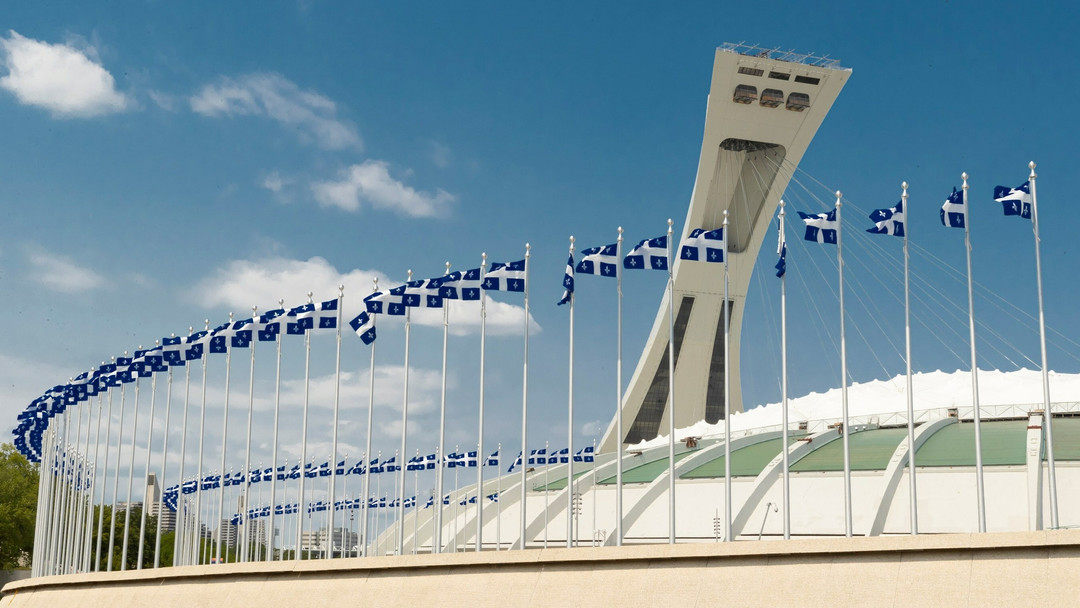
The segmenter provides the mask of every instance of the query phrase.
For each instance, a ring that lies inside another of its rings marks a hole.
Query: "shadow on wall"
[[[0,570],[0,590],[5,586],[9,583],[26,579],[31,578],[31,571],[28,569],[24,570]],[[4,594],[0,591],[0,597],[3,597]]]

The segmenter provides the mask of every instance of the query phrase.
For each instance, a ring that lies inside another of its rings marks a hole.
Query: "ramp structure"
[[[712,424],[724,418],[724,383],[730,382],[731,412],[742,411],[739,350],[744,306],[754,264],[765,236],[773,229],[771,219],[793,172],[851,73],[835,60],[738,44],[726,44],[716,51],[697,175],[680,242],[693,228],[716,229],[723,225],[724,211],[728,211],[730,351],[730,379],[724,376],[723,265],[675,261],[673,298],[675,305],[674,338],[675,408],[668,403],[669,367],[668,359],[669,307],[673,304],[666,293],[622,403],[625,436],[617,439],[613,419],[598,449],[602,452],[617,450],[619,440],[628,445],[653,438],[668,427],[668,417],[674,414],[676,429],[704,420]]]

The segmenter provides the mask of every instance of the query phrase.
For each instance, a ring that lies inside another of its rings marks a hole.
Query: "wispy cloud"
[[[309,140],[326,149],[361,148],[361,139],[354,126],[337,118],[336,105],[332,100],[311,90],[305,90],[277,73],[254,73],[235,78],[221,77],[216,84],[206,84],[198,93],[189,99],[192,111],[210,117],[235,116],[259,116],[266,117],[297,131],[302,140]]]
[[[331,299],[338,294],[338,285],[344,285],[346,294],[344,315],[350,318],[362,310],[362,297],[372,293],[372,279],[378,277],[382,289],[398,285],[382,271],[356,269],[346,272],[339,271],[324,258],[314,257],[307,260],[298,260],[276,256],[253,260],[232,260],[196,284],[192,292],[198,303],[208,308],[223,307],[238,311],[245,311],[255,304],[261,309],[275,307],[279,298],[286,300],[286,306],[295,306],[307,301],[306,293],[310,290],[317,301]],[[489,335],[520,335],[525,321],[523,306],[488,299],[486,307],[486,330]],[[455,335],[478,334],[480,327],[480,302],[449,301],[449,331]],[[441,309],[415,309],[411,317],[411,323],[441,328],[443,321]],[[530,314],[529,323],[530,333],[535,334],[542,330]],[[400,318],[388,317],[385,322],[396,323]]]
[[[89,268],[77,264],[69,257],[38,250],[33,250],[28,252],[27,256],[34,279],[46,287],[55,291],[66,293],[75,293],[88,291],[100,287],[105,284],[105,279],[101,275]]]
[[[95,47],[90,46],[81,50],[66,44],[52,44],[27,38],[11,30],[7,38],[0,38],[3,64],[9,73],[0,79],[0,87],[12,92],[21,103],[46,109],[56,118],[90,117],[123,111],[132,105],[130,98],[116,90],[114,77],[97,60]]]
[[[342,171],[338,179],[312,183],[312,190],[317,201],[323,206],[338,207],[347,211],[359,211],[365,204],[373,208],[393,211],[407,216],[421,218],[446,216],[449,210],[449,204],[456,200],[455,196],[439,188],[434,194],[421,192],[392,177],[389,172],[389,164],[379,160],[368,160],[361,164],[354,165]]]

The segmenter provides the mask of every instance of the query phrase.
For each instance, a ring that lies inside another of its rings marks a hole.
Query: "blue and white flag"
[[[954,186],[953,192],[949,195],[940,212],[940,217],[943,225],[948,227],[959,228],[966,228],[966,208],[962,191],[957,191]]]
[[[283,325],[287,323],[286,311],[283,309],[274,309],[261,314],[258,318],[258,322],[256,328],[257,337],[258,341],[276,341],[282,332]]]
[[[480,275],[480,267],[468,270],[452,272],[438,279],[438,292],[441,297],[447,299],[456,299],[468,301],[476,301],[480,299],[480,290],[481,286]]]
[[[886,234],[901,237],[905,236],[905,222],[906,218],[903,203],[903,199],[894,206],[886,209],[877,209],[869,214],[869,219],[875,222],[875,227],[866,229],[867,232],[877,234]]]
[[[581,251],[581,258],[576,267],[576,272],[586,274],[597,275],[611,277],[616,277],[618,267],[617,244],[611,244],[606,246],[589,248]]]
[[[376,314],[386,314],[394,316],[401,316],[405,315],[407,308],[403,301],[403,297],[389,292],[376,292],[364,298],[365,305],[367,313]]]
[[[485,463],[485,466],[493,466],[498,467],[500,464],[500,450],[496,449],[493,453],[488,456]]]
[[[458,453],[454,452],[447,455],[446,460],[448,468],[464,467],[466,466],[464,453]]]
[[[668,250],[667,235],[643,240],[624,257],[623,266],[628,269],[639,269],[668,270]]]
[[[530,465],[538,465],[547,464],[548,460],[546,456],[547,453],[546,448],[542,448],[531,450],[527,462]]]
[[[717,263],[724,263],[725,237],[723,228],[708,231],[698,228],[693,230],[682,244],[679,257],[684,260]]]
[[[557,452],[553,452],[553,456],[548,459],[549,464],[553,464],[557,461],[558,463],[565,464],[569,463],[570,457],[570,448],[563,448]]]
[[[479,466],[478,451],[468,451],[466,457],[466,462],[465,466],[469,467],[474,468]]]
[[[490,270],[485,274],[482,286],[484,290],[495,290],[515,292],[525,292],[525,259],[513,262],[506,263],[498,262],[493,263]]]
[[[1030,192],[1030,182],[1024,182],[1021,186],[1014,188],[1003,186],[996,186],[994,192],[994,200],[1003,204],[1004,215],[1008,216],[1012,215],[1021,217],[1025,219],[1032,219],[1031,209],[1032,199]]]
[[[388,460],[384,461],[381,468],[385,472],[395,472],[401,470],[401,466],[396,463],[396,454]]]
[[[172,366],[180,366],[185,364],[183,337],[177,336],[170,336],[162,339],[162,349],[163,359],[166,364]]]
[[[409,282],[403,285],[391,289],[389,293],[401,297],[401,303],[408,307],[442,308],[443,300],[438,291],[438,279],[423,279]]]
[[[437,465],[437,456],[433,453],[424,457],[424,466],[425,470],[435,470]]]
[[[587,463],[594,462],[594,454],[595,450],[594,446],[588,446],[574,453],[574,462],[585,462]]]
[[[370,345],[376,338],[376,334],[375,319],[373,315],[369,315],[367,311],[363,311],[357,317],[350,321],[350,326],[353,330],[362,340],[366,344]]]
[[[571,301],[574,290],[574,260],[573,253],[570,253],[562,284],[565,289],[564,293],[557,305],[562,305]]]
[[[508,469],[507,473],[512,473],[516,467],[521,466],[523,461],[522,460],[522,452],[519,451],[519,453],[517,457]]]
[[[410,458],[407,464],[406,469],[408,471],[417,471],[424,470],[424,458],[418,454],[415,456]]]
[[[498,502],[499,498],[499,494],[498,492],[487,495],[486,498],[487,498],[492,502]]]
[[[837,239],[839,224],[836,218],[836,208],[827,213],[809,214],[797,212],[806,225],[806,230],[804,236],[804,240],[822,243],[837,244]]]

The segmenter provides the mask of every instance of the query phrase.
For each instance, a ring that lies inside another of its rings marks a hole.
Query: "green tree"
[[[0,569],[10,569],[27,565],[32,552],[34,539],[34,527],[36,516],[38,481],[39,477],[37,466],[27,461],[11,444],[0,444]]]

